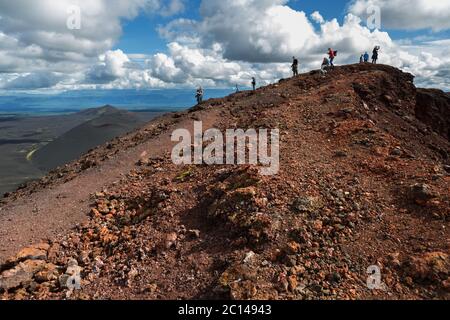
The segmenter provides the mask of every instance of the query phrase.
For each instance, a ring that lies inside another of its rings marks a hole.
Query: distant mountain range
[[[81,115],[94,118],[70,130],[45,146],[37,150],[32,157],[32,162],[41,170],[48,171],[78,158],[83,154],[93,148],[135,129],[146,122],[144,120],[133,113],[115,108],[111,106],[105,106],[101,108],[84,110],[78,114]]]
[[[102,144],[116,137],[124,134],[138,127],[163,112],[130,112],[107,105],[100,108],[91,108],[75,113],[68,114],[31,116],[20,113],[18,115],[10,114],[0,116],[0,195],[13,191],[20,185],[31,180],[39,179],[49,171],[78,158],[90,149]]]
[[[48,94],[40,93],[36,94],[22,93],[8,93],[0,95],[0,119],[4,115],[16,114],[21,115],[56,115],[74,113],[97,106],[107,105],[109,104],[119,108],[131,111],[148,111],[157,112],[178,111],[189,107],[195,104],[195,90],[179,89],[166,89],[162,90],[90,90],[70,91],[54,94]],[[209,98],[222,97],[234,92],[234,89],[207,89],[205,92],[205,98]]]

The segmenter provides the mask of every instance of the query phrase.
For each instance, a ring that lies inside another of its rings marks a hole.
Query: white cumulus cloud
[[[355,0],[350,4],[349,11],[365,19],[368,17],[368,8],[375,6],[380,8],[381,16],[381,24],[383,28],[389,28],[409,30],[430,29],[438,31],[450,29],[450,0]]]
[[[411,0],[406,7],[405,0],[355,0],[348,7],[349,12],[341,24],[337,19],[327,20],[317,11],[308,16],[304,12],[290,8],[288,0],[202,0],[199,19],[176,18],[154,31],[167,40],[167,49],[163,52],[147,55],[136,53],[132,54],[113,48],[122,33],[122,23],[124,19],[132,19],[142,12],[165,15],[177,14],[183,11],[186,2],[179,0],[166,1],[154,0],[61,0],[57,2],[49,0],[31,1],[17,0],[0,2],[0,84],[2,88],[42,88],[47,87],[68,89],[91,88],[153,88],[194,87],[198,85],[227,87],[249,85],[252,77],[256,77],[259,84],[267,84],[289,75],[292,56],[299,57],[302,71],[318,69],[329,46],[339,52],[335,64],[358,63],[360,55],[366,51],[370,54],[375,45],[381,46],[380,63],[389,64],[414,74],[418,85],[438,87],[449,90],[450,59],[446,53],[450,39],[434,39],[426,37],[400,41],[394,41],[386,31],[369,29],[365,24],[364,14],[366,6],[376,4],[382,8],[382,24],[405,29],[428,28],[443,30],[448,27],[448,19],[440,19],[445,14],[450,0],[430,1]],[[66,28],[67,7],[77,3],[82,10],[82,30],[70,30]],[[400,7],[408,18],[400,17]],[[389,12],[399,20],[390,19]],[[414,26],[409,21],[418,19]]]

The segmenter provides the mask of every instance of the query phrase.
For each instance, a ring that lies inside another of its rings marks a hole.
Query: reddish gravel
[[[449,235],[450,191],[449,161],[450,149],[445,121],[437,122],[426,119],[441,119],[450,106],[448,95],[430,90],[428,94],[433,111],[423,111],[425,94],[421,91],[419,108],[412,76],[389,66],[363,64],[335,68],[332,72],[333,81],[314,72],[251,92],[243,92],[221,99],[210,100],[184,113],[167,115],[137,132],[96,149],[82,159],[17,192],[5,200],[0,217],[0,240],[7,245],[3,248],[0,287],[4,299],[315,299],[449,299],[450,285]],[[262,176],[254,166],[175,166],[170,159],[170,133],[176,128],[192,129],[193,120],[204,120],[204,128],[280,128],[281,168],[277,176]],[[367,268],[374,265],[380,267],[382,283],[376,291],[367,287]],[[65,289],[66,279],[79,271],[81,279],[81,291]],[[45,238],[45,243],[24,250],[7,262],[5,258],[40,238]],[[35,204],[41,209],[32,214]]]
[[[22,247],[44,240],[51,239],[59,234],[68,232],[79,223],[87,221],[87,213],[90,208],[92,194],[120,180],[135,167],[136,162],[140,157],[159,156],[166,152],[170,151],[170,133],[177,128],[190,128],[191,120],[174,119],[173,115],[166,115],[151,122],[139,131],[113,141],[92,151],[81,159],[51,173],[39,181],[33,182],[22,189],[10,195],[1,201],[0,214],[0,264],[4,262]],[[208,115],[213,118],[217,115],[213,112]]]

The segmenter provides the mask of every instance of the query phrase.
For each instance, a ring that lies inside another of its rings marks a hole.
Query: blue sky
[[[450,57],[447,52],[450,45],[450,0],[246,0],[34,0],[0,1],[0,91],[40,91],[55,92],[68,90],[194,88],[200,85],[209,88],[229,88],[237,85],[246,86],[254,76],[261,86],[290,75],[290,61],[294,55],[300,58],[301,73],[319,68],[327,48],[332,47],[340,52],[336,64],[356,63],[361,53],[372,50],[375,45],[381,46],[380,63],[392,65],[415,75],[417,86],[442,88],[450,91]],[[380,29],[373,28],[368,25],[367,11],[374,6],[381,14]]]
[[[116,49],[121,49],[131,54],[154,54],[158,52],[166,52],[166,40],[161,38],[157,31],[158,27],[167,23],[174,19],[174,16],[168,17],[163,17],[153,14],[140,13],[137,17],[130,21],[126,20],[123,21],[123,35],[115,46]],[[347,14],[348,6],[350,2],[345,0],[294,0],[289,2],[289,6],[296,10],[303,11],[308,15],[318,10],[327,21],[336,18],[341,24]],[[417,37],[423,36],[441,39],[450,38],[450,31],[433,32],[429,29],[419,30],[399,30],[387,28],[380,29],[388,32],[392,39],[396,40],[407,39],[413,39]],[[191,0],[186,2],[186,9],[181,13],[176,15],[176,17],[199,20],[200,16],[199,11],[201,0]]]
[[[115,46],[116,49],[122,49],[128,53],[133,54],[153,54],[166,51],[166,40],[161,38],[157,31],[158,27],[171,21],[175,17],[164,17],[157,15],[141,12],[137,17],[130,21],[126,20],[123,21],[123,34],[118,42]],[[307,0],[302,2],[302,6],[307,13],[313,13],[316,9],[313,3],[316,2],[318,6],[329,12],[339,12],[346,6],[345,1],[339,4],[335,1],[311,0]],[[201,0],[190,0],[186,2],[186,7],[184,12],[175,16],[177,17],[199,20],[200,16],[199,11]],[[291,1],[291,7],[300,8],[298,1]],[[326,3],[331,2],[331,6]],[[335,17],[330,13],[330,17]]]
[[[142,12],[135,18],[130,21],[124,20],[123,25],[123,35],[115,47],[117,49],[123,49],[127,52],[133,54],[153,54],[167,50],[166,49],[166,41],[160,37],[157,31],[158,27],[166,24],[175,18],[179,17],[198,20],[200,18],[199,9],[201,0],[190,0],[185,2],[185,10],[181,13],[166,18],[156,14],[149,14]]]
[[[122,49],[131,54],[154,54],[158,52],[166,51],[166,41],[160,37],[157,31],[158,26],[163,25],[174,19],[174,17],[163,17],[156,15],[150,15],[142,12],[140,15],[131,21],[123,20],[123,35],[115,47],[117,49]],[[330,19],[337,18],[341,23],[345,15],[348,1],[338,0],[334,1],[326,0],[299,0],[288,3],[292,8],[305,11],[308,15],[318,10],[326,19]],[[199,12],[200,0],[191,0],[187,2],[185,11],[176,16],[185,18],[198,20],[200,16]],[[402,37],[406,33],[402,32],[397,36]]]

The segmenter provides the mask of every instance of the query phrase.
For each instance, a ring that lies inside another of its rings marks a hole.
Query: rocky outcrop
[[[22,249],[15,257],[8,260],[1,268],[2,272],[0,275],[0,291],[7,291],[21,287],[26,288],[34,287],[33,279],[36,274],[48,267],[46,264],[47,254],[49,246],[46,242],[41,244]]]
[[[446,291],[450,291],[450,258],[448,254],[441,252],[432,252],[417,256],[410,257],[404,262],[403,267],[406,275],[417,282],[427,282],[436,285]]]
[[[450,94],[437,89],[417,89],[416,98],[415,114],[417,118],[426,124],[442,136],[450,141]]]

